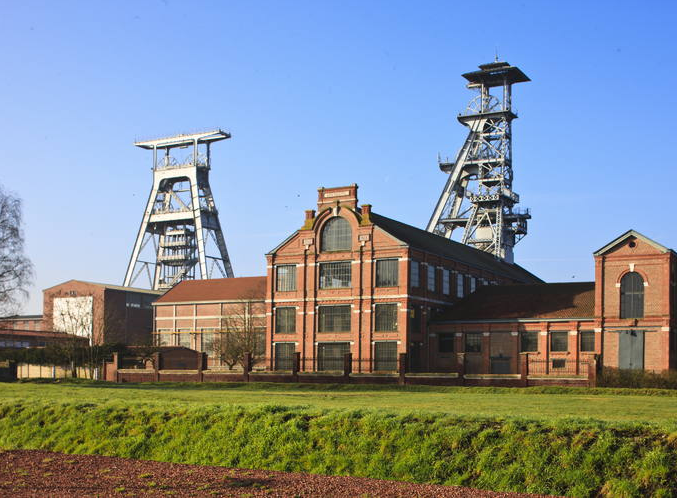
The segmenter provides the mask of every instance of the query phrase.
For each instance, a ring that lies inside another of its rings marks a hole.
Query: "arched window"
[[[644,282],[640,274],[636,272],[630,272],[621,277],[620,288],[620,318],[642,318],[644,315]]]
[[[352,246],[352,235],[349,222],[343,218],[337,216],[329,220],[323,229],[321,240],[321,251],[340,251],[351,250]]]

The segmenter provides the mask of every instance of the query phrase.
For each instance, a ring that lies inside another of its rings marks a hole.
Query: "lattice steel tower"
[[[480,70],[461,75],[468,80],[467,88],[477,91],[478,95],[471,100],[465,112],[458,116],[459,122],[469,128],[468,136],[453,162],[439,160],[439,168],[449,176],[426,230],[450,238],[457,228],[463,228],[461,242],[492,254],[508,262],[513,263],[513,245],[527,234],[527,220],[531,217],[528,209],[521,211],[515,208],[520,198],[512,189],[512,142],[511,123],[517,116],[512,110],[511,86],[516,83],[531,81],[521,70],[505,62],[495,62],[478,66]],[[497,97],[490,92],[493,88],[499,89]]]
[[[211,278],[216,270],[220,277],[234,277],[220,223],[209,183],[209,173],[211,166],[211,143],[230,138],[230,134],[221,130],[214,130],[202,133],[180,135],[148,141],[135,142],[136,146],[153,151],[153,185],[125,276],[124,285],[130,287],[145,270],[151,289],[167,290],[183,279]],[[188,155],[181,161],[171,155],[172,149],[187,149]]]

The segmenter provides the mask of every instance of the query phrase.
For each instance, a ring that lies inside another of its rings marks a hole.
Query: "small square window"
[[[594,331],[580,331],[580,352],[595,352],[595,335]]]
[[[437,337],[439,337],[438,342],[438,351],[441,353],[454,353],[454,342],[455,338],[453,333],[442,333]]]
[[[465,333],[465,353],[477,353],[481,352],[481,333]]]
[[[538,332],[534,331],[524,332],[520,333],[520,352],[538,352]]]
[[[568,351],[568,331],[558,331],[556,332],[550,332],[550,350],[553,352],[564,352]]]

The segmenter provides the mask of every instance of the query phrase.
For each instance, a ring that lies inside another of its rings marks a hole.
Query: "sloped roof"
[[[161,295],[163,291],[141,288],[133,287],[127,287],[118,285],[95,282],[75,279],[71,279],[42,290],[46,291],[53,288],[58,287],[71,282],[78,282],[82,283],[96,286],[101,287],[106,289],[117,290],[125,292],[146,293],[146,294]]]
[[[266,291],[266,276],[257,276],[255,277],[247,277],[212,279],[196,280],[185,280],[176,285],[152,304],[184,302],[225,301],[230,301],[247,299],[264,300]]]
[[[446,238],[372,212],[369,219],[377,226],[399,240],[408,245],[422,250],[435,253],[465,264],[490,271],[496,274],[527,283],[540,282],[543,281],[517,264],[511,264],[501,260],[488,253]]]
[[[574,283],[555,283],[521,284],[481,287],[473,293],[460,301],[449,310],[436,317],[435,321],[445,321],[518,319],[593,318],[595,301],[595,282],[576,282]]]
[[[668,252],[673,250],[660,244],[638,232],[632,229],[626,232],[601,248],[593,253],[594,257],[600,255],[604,253],[631,237],[633,237],[641,240],[652,246],[658,250],[664,253]]]

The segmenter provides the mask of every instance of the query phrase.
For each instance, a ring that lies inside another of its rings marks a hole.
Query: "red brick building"
[[[433,316],[483,285],[541,282],[538,278],[519,266],[501,261],[486,253],[375,213],[368,204],[358,207],[357,186],[353,186],[319,189],[317,210],[307,210],[304,225],[266,255],[268,276],[266,289],[267,345],[271,368],[282,368],[290,363],[294,352],[300,352],[302,359],[301,370],[335,370],[342,366],[344,353],[352,352],[355,372],[395,371],[398,353],[408,353],[411,369],[427,371],[431,368],[431,338],[427,326]]]
[[[154,343],[159,346],[182,346],[208,353],[209,366],[221,366],[218,344],[227,337],[223,334],[247,329],[257,338],[262,351],[265,343],[265,308],[264,304],[266,284],[266,277],[241,277],[204,280],[186,280],[182,281],[153,303],[154,315]]]
[[[43,330],[61,331],[90,338],[95,344],[110,343],[121,343],[129,345],[150,343],[153,324],[151,304],[163,293],[157,291],[75,280],[74,279],[43,290]]]
[[[438,317],[431,329],[437,343],[432,345],[435,359],[434,368],[443,370],[455,364],[464,363],[465,372],[485,375],[519,373],[523,361],[528,361],[530,373],[549,375],[569,375],[583,373],[590,358],[597,356],[605,366],[627,369],[643,369],[660,372],[677,366],[677,332],[675,320],[675,273],[677,261],[675,252],[634,231],[630,230],[594,253],[596,282],[499,286],[481,289]]]
[[[14,315],[0,319],[0,327],[8,329],[27,330],[38,331],[42,330],[43,315]]]

